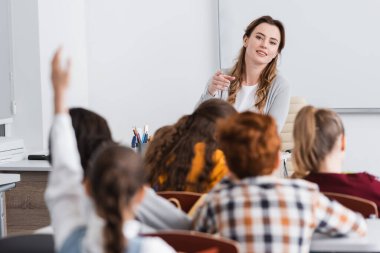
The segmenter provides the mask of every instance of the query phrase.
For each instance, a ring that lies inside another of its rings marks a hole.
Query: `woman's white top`
[[[272,116],[277,122],[278,132],[281,132],[286,120],[288,114],[290,102],[290,97],[291,95],[290,90],[290,86],[286,80],[278,73],[276,77],[271,84],[268,92],[268,96],[265,105],[263,109],[263,114]],[[207,84],[201,97],[197,104],[197,106],[201,103],[209,99],[216,98],[224,100],[227,100],[230,91],[223,91],[218,90],[214,96],[210,95],[208,91],[208,87],[212,81],[212,77]],[[255,111],[254,102],[248,105],[250,111]],[[241,87],[237,93],[239,97],[239,93],[243,92]],[[224,73],[229,73],[229,70],[223,70]],[[237,109],[238,113],[242,110]],[[253,95],[252,99],[256,98]]]
[[[99,253],[103,251],[103,239],[102,234],[104,221],[96,215],[92,203],[85,194],[82,184],[83,172],[81,165],[74,132],[72,126],[71,119],[68,114],[60,114],[55,116],[51,132],[52,156],[52,170],[49,175],[47,187],[45,194],[45,199],[50,213],[53,230],[56,250],[60,250],[64,242],[78,227],[83,226],[87,227],[85,236],[83,240],[83,252]],[[163,241],[158,238],[144,238],[142,244],[141,252],[167,252],[174,253],[175,251]],[[141,226],[139,222],[133,220],[123,223],[123,229],[126,239],[136,237],[141,230]]]
[[[256,84],[254,85],[242,85],[242,86],[239,93],[238,91],[236,98],[234,106],[237,111],[239,112],[248,111],[252,111],[256,112],[258,111],[256,107],[254,106],[256,97],[255,95],[258,85]]]

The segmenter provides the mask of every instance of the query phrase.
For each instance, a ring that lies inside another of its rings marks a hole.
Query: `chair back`
[[[154,233],[145,234],[142,236],[148,236],[159,237],[162,239],[172,247],[178,252],[191,253],[211,252],[220,253],[238,253],[239,251],[237,242],[225,238],[213,236],[214,235],[194,231],[173,230],[169,231],[162,231]]]
[[[54,243],[52,235],[48,234],[31,234],[29,235],[22,235],[5,237],[0,239],[0,253],[54,253],[55,251],[54,247]]]
[[[284,151],[288,150],[292,150],[294,146],[292,133],[293,135],[293,128],[295,119],[297,114],[303,107],[307,105],[307,103],[305,99],[301,97],[291,97],[290,101],[289,110],[284,126],[280,133],[280,137],[282,142],[282,150]]]
[[[201,193],[190,192],[182,191],[161,191],[156,194],[166,199],[172,203],[178,208],[182,210],[183,212],[188,213],[191,209],[193,206],[203,194]]]
[[[358,212],[362,214],[364,218],[371,218],[376,215],[377,218],[378,216],[378,209],[376,203],[372,201],[359,197],[349,195],[340,193],[328,192],[321,192],[324,194],[329,198],[337,201],[346,207],[356,212]]]
[[[305,99],[301,97],[291,97],[290,100],[289,111],[283,128],[280,133],[280,136],[282,144],[282,152],[287,152],[291,153],[294,146],[293,135],[294,122],[297,114],[303,107],[307,105],[307,103]],[[292,175],[294,170],[292,166],[291,158],[283,161],[283,171],[280,171],[280,177],[284,177],[286,178]]]

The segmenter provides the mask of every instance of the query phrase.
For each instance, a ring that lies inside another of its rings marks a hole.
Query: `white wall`
[[[9,74],[11,71],[11,57],[10,52],[11,54],[10,46],[11,48],[10,29],[10,0],[0,0],[0,36],[1,40],[0,47],[0,106],[0,124],[3,124],[5,120],[11,118],[12,114],[11,106],[12,94],[12,90],[13,90]]]
[[[42,109],[41,105],[42,97],[40,85],[41,82],[40,75],[39,35],[38,20],[38,1],[34,1],[12,0],[12,14],[13,68],[14,76],[15,98],[17,105],[17,112],[14,116],[14,121],[12,125],[12,136],[23,138],[27,148],[31,149],[35,149],[43,147],[42,124]]]
[[[355,115],[345,114],[341,115],[345,128],[347,140],[347,148],[346,157],[344,165],[344,170],[353,172],[366,171],[375,175],[380,176],[380,145],[379,147],[380,139],[380,114],[359,114]]]
[[[61,46],[63,47],[63,57],[66,58],[70,57],[72,62],[71,80],[67,102],[69,106],[77,106],[88,107],[88,82],[86,46],[87,41],[86,34],[85,0],[38,0],[39,4],[39,33],[40,47],[39,47],[41,62],[41,81],[43,128],[43,149],[47,149],[48,137],[52,121],[53,111],[52,103],[51,72],[50,62],[56,49]],[[65,64],[65,58],[62,63]]]
[[[129,144],[131,139],[133,126],[143,127],[144,124],[148,124],[152,133],[158,127],[174,122],[181,116],[192,111],[202,92],[206,82],[218,66],[217,29],[217,0],[190,0],[182,1],[172,0],[150,1],[146,0],[136,1],[110,0],[112,1],[92,0],[87,2],[88,18],[88,42],[89,94],[90,107],[106,117],[111,127],[115,139]]]
[[[37,150],[47,150],[48,136],[52,118],[52,99],[50,77],[50,64],[53,53],[60,45],[64,45],[66,56],[73,57],[72,78],[68,104],[72,106],[88,106],[87,64],[86,47],[85,7],[84,0],[67,1],[63,0],[13,0],[11,7],[12,11],[13,57],[13,62],[15,93],[15,97],[17,105],[17,110],[12,127],[12,135],[24,139],[26,148],[30,151]]]

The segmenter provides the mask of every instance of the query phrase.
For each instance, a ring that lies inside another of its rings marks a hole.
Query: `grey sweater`
[[[290,87],[287,81],[278,73],[276,77],[271,85],[266,103],[263,110],[264,114],[271,115],[276,121],[280,133],[285,123],[289,108],[290,100]],[[217,98],[222,99],[226,101],[228,97],[228,91],[223,91],[218,90],[215,96],[211,96],[208,91],[208,87],[212,80],[211,78],[206,86],[206,87],[197,105],[197,106],[201,103],[209,99],[213,98]],[[227,71],[224,73],[228,73],[228,69]]]
[[[189,217],[183,212],[175,207],[175,206],[165,199],[159,196],[151,189],[146,187],[145,195],[143,200],[141,204],[137,210],[136,217],[139,221],[145,225],[144,232],[153,232],[148,230],[148,226],[149,227],[154,230],[176,229],[183,230],[189,230],[191,225],[191,221]]]

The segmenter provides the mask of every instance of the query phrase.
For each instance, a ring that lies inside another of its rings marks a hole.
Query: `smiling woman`
[[[278,130],[282,129],[288,112],[290,97],[290,88],[284,78],[277,73],[277,62],[280,54],[285,44],[285,29],[281,22],[269,16],[263,16],[249,23],[243,36],[243,46],[234,66],[230,69],[223,71],[217,71],[210,81],[201,97],[200,102],[212,98],[220,98],[226,100],[231,104],[239,111],[254,111],[270,115],[276,119]],[[228,96],[223,95],[224,91],[228,92]]]

